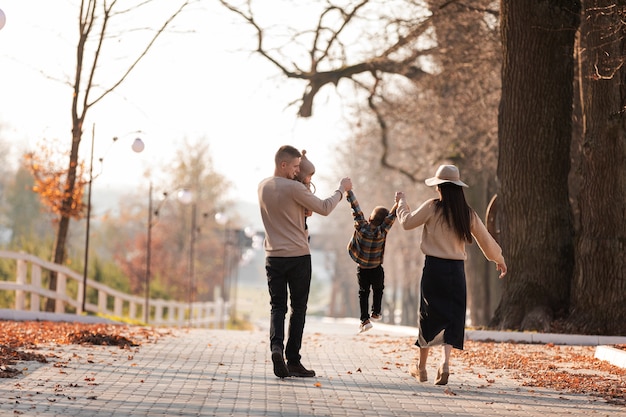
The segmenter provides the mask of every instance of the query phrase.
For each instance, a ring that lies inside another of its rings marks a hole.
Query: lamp
[[[137,137],[133,142],[133,143],[131,146],[132,150],[136,152],[136,153],[140,153],[144,150],[145,146],[143,140],[142,142],[141,138]]]
[[[90,229],[91,208],[92,194],[92,183],[95,178],[93,174],[93,164],[95,135],[95,122],[92,126],[89,174],[88,191],[87,205],[86,226],[85,244],[84,265],[83,278],[82,299],[81,312],[85,313],[86,299],[87,277],[88,273],[89,251]],[[134,141],[131,147],[137,154],[143,151],[145,146],[142,140],[137,137]],[[118,140],[118,137],[113,137],[113,144]],[[101,164],[104,158],[100,158],[100,162]]]

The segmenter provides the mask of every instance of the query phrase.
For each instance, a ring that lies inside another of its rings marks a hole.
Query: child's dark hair
[[[375,226],[378,226],[382,224],[384,220],[388,215],[389,214],[389,210],[384,207],[380,206],[379,206],[375,208],[373,212],[373,216],[371,220],[371,224]]]

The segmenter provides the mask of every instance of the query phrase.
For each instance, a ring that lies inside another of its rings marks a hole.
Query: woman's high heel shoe
[[[435,385],[447,385],[449,376],[449,369],[448,365],[441,364],[437,372],[437,376],[435,380]]]
[[[421,382],[425,382],[428,380],[427,373],[426,369],[419,369],[419,367],[417,363],[413,363],[409,365],[409,369],[410,375],[414,377],[420,381]]]

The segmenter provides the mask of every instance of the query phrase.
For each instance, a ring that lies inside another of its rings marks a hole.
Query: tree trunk
[[[626,70],[622,64],[626,51],[626,42],[623,37],[624,25],[615,7],[615,0],[584,1],[580,37],[580,83],[583,131],[579,144],[580,153],[578,170],[581,182],[577,200],[580,217],[580,230],[576,245],[576,259],[572,293],[572,314],[568,322],[572,329],[582,333],[609,334],[626,334],[626,304],[623,299],[626,292],[626,190]]]
[[[554,316],[564,314],[568,308],[571,278],[573,271],[573,219],[568,197],[569,152],[572,130],[572,110],[574,65],[573,50],[579,15],[576,2],[560,0],[536,1],[503,0],[501,4],[501,20],[503,43],[502,94],[499,113],[499,153],[498,172],[501,185],[499,196],[500,223],[502,227],[501,240],[509,271],[504,287],[504,293],[491,324],[497,328],[547,331]]]
[[[80,142],[82,135],[82,121],[73,116],[72,146],[70,153],[70,158],[67,177],[65,187],[65,197],[62,204],[61,215],[58,225],[53,262],[60,265],[64,265],[66,258],[66,242],[69,229],[70,219],[70,214],[75,203],[74,197],[74,190],[76,182],[78,162],[78,151]],[[51,271],[49,279],[49,290],[56,291],[57,281],[57,277],[56,272]],[[45,310],[51,312],[55,310],[55,300],[47,298]]]
[[[401,307],[402,312],[400,325],[417,326],[419,318],[419,308],[420,286],[421,275],[423,267],[422,256],[416,259],[412,253],[410,248],[419,247],[419,241],[413,236],[403,236],[403,238],[416,242],[412,246],[406,245],[402,246],[401,251],[402,251],[401,264],[402,264],[400,277],[401,287],[400,289],[402,302]],[[398,222],[397,227],[401,228]]]
[[[477,244],[467,246],[468,258],[466,265],[467,287],[468,296],[467,305],[469,312],[469,317],[472,326],[484,326],[488,324],[493,314],[499,299],[492,296],[493,288],[493,283],[499,284],[496,273],[495,264],[486,260],[483,254]],[[489,202],[489,180],[488,175],[482,175],[476,172],[472,177],[472,186],[466,190],[466,195],[468,202],[481,218],[484,223],[486,221],[484,216]]]

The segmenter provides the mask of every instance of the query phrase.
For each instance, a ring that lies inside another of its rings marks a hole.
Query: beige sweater
[[[440,214],[435,213],[435,199],[430,199],[426,201],[416,210],[412,212],[404,198],[399,201],[397,212],[398,220],[406,231],[424,225],[420,248],[425,255],[446,259],[465,260],[467,256],[465,249],[465,242],[457,236],[453,229],[448,226]],[[471,233],[475,239],[486,258],[498,264],[503,264],[504,260],[500,247],[490,234],[476,213],[472,210]]]
[[[344,190],[338,189],[329,197],[323,200],[317,197],[299,181],[275,176],[264,179],[258,186],[258,195],[261,215],[265,230],[264,248],[267,257],[291,257],[302,256],[310,254],[307,235],[305,228],[305,208],[325,216],[331,213],[341,200]]]

